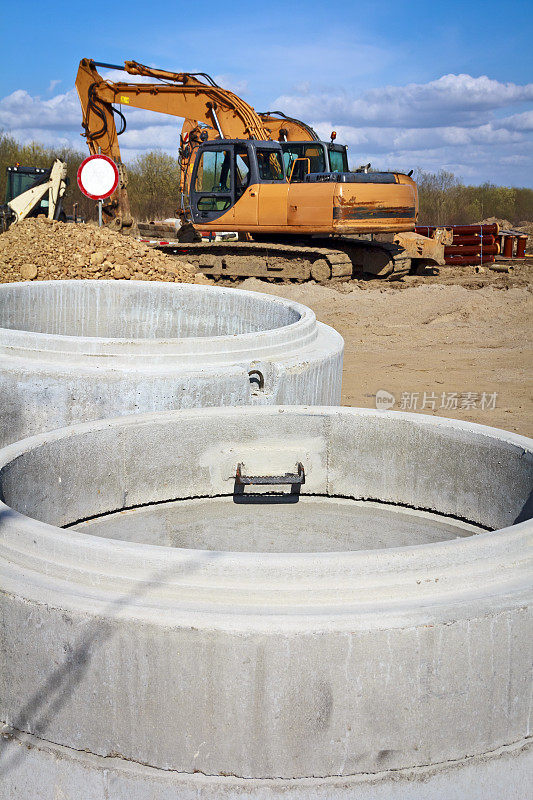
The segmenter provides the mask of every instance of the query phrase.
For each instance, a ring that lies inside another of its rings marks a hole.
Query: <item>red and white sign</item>
[[[80,166],[77,173],[77,182],[79,187],[83,194],[92,199],[99,200],[104,199],[112,195],[118,186],[119,176],[118,168],[112,159],[104,155],[99,154],[92,155],[85,159]]]

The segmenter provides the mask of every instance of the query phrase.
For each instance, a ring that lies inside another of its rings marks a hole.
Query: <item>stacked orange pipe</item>
[[[469,225],[443,226],[453,232],[453,241],[451,245],[445,246],[444,253],[445,263],[451,265],[478,265],[484,263],[492,263],[500,252],[500,248],[497,239],[499,232],[499,227],[497,223],[483,225]],[[421,235],[432,236],[437,226],[418,226],[414,230]]]

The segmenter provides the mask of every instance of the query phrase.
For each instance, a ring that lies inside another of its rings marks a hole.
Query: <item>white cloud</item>
[[[181,130],[181,119],[179,123],[154,125],[146,126],[139,128],[128,127],[126,131],[120,138],[120,145],[122,150],[126,151],[130,149],[139,150],[161,149],[166,150],[176,155],[179,141],[179,133]]]
[[[119,83],[123,82],[128,83],[157,83],[155,79],[145,76],[130,74],[123,70],[102,70],[100,74],[104,80]]]
[[[485,76],[477,78],[464,74],[455,75],[451,74],[425,84],[409,84],[405,86],[390,86],[366,91],[359,97],[354,98],[347,91],[332,93],[310,94],[306,92],[279,96],[275,102],[279,107],[289,109],[296,117],[304,119],[316,118],[337,120],[336,124],[355,125],[397,126],[401,125],[425,127],[459,124],[470,125],[485,121],[494,110],[521,103],[533,101],[533,83],[525,85],[498,82]]]
[[[247,80],[240,80],[231,75],[222,74],[220,75],[216,75],[212,78],[219,86],[240,96],[248,94],[249,89],[249,85]]]
[[[491,123],[471,128],[456,126],[444,126],[440,128],[363,127],[339,126],[335,127],[329,122],[316,122],[312,125],[323,139],[329,139],[330,130],[336,129],[338,141],[360,148],[373,150],[377,152],[394,149],[417,150],[422,146],[429,148],[444,146],[463,146],[469,144],[503,144],[523,141],[524,137],[521,132],[501,126],[496,126]]]
[[[533,110],[522,111],[519,106],[533,102],[533,84],[521,85],[496,81],[484,76],[477,78],[467,75],[446,75],[428,83],[368,90],[355,97],[347,92],[327,92],[310,94],[307,86],[295,88],[294,94],[277,97],[275,104],[287,113],[310,122],[322,138],[328,138],[332,129],[337,130],[337,141],[349,144],[350,160],[354,166],[370,162],[376,167],[408,169],[418,167],[432,171],[444,168],[467,180],[478,181],[488,180],[515,185],[533,184],[533,145],[530,133],[533,129]],[[528,164],[532,165],[529,174],[523,168]]]
[[[17,90],[0,100],[0,128],[9,131],[16,129],[36,128],[43,129],[72,130],[76,128],[80,129],[81,121],[81,111],[76,92],[73,88],[66,93],[57,95],[46,101],[37,96],[31,96],[26,90]]]
[[[496,127],[505,128],[509,130],[524,131],[533,131],[533,111],[528,111],[522,113],[513,115],[499,120],[495,120],[493,124]]]
[[[467,75],[446,75],[428,83],[368,90],[360,94],[335,91],[312,92],[316,84],[310,83],[293,87],[291,94],[283,95],[268,103],[269,107],[308,121],[325,140],[335,128],[338,141],[349,145],[350,161],[355,166],[370,161],[375,167],[409,169],[418,167],[433,171],[443,168],[453,172],[459,177],[475,182],[487,180],[516,185],[533,184],[533,169],[527,170],[533,162],[533,111],[526,107],[533,98],[533,84],[521,85],[496,81],[484,76],[477,78]],[[0,129],[10,133],[23,143],[36,140],[50,146],[65,145],[84,150],[86,146],[81,134],[81,109],[75,89],[45,99],[20,89],[0,100]],[[182,119],[123,106],[128,128],[119,141],[124,161],[150,149],[161,149],[176,155]],[[248,87],[228,74],[216,76],[217,82],[239,94],[246,93]],[[116,81],[143,82],[147,79],[109,70],[103,77]]]

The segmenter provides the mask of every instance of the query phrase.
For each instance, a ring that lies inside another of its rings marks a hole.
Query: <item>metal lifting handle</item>
[[[237,464],[233,498],[235,503],[296,503],[299,499],[301,486],[305,483],[305,469],[300,461],[297,465],[297,473],[286,473],[282,475],[270,476],[244,476],[242,472],[243,466],[242,462]],[[289,493],[253,493],[245,494],[244,490],[246,485],[267,486],[290,485],[291,489]]]
[[[305,483],[305,472],[302,463],[299,461],[297,465],[298,473],[286,473],[280,476],[242,476],[242,462],[237,465],[235,482],[239,485],[282,485],[286,484],[295,485],[301,485]]]

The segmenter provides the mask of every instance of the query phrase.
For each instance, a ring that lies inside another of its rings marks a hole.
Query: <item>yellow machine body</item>
[[[355,235],[363,233],[396,232],[412,230],[417,211],[417,196],[416,185],[409,177],[401,175],[395,184],[296,183],[268,184],[261,183],[250,186],[239,200],[223,215],[209,222],[209,229],[215,231],[233,230],[239,232],[341,235]],[[195,227],[202,228],[202,223],[195,223]]]

